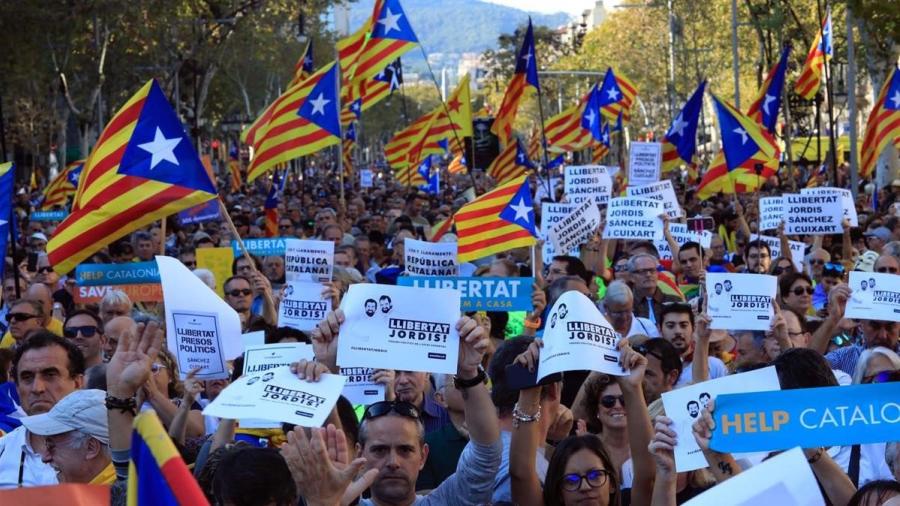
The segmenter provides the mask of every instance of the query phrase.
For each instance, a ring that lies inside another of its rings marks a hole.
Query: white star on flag
[[[526,66],[527,67],[529,62],[532,57],[532,55],[530,51],[529,52],[522,56],[521,59],[525,60]]]
[[[900,108],[900,90],[896,90],[892,96],[889,100],[894,103],[894,108]]]
[[[614,101],[618,101],[618,96],[619,94],[617,90],[613,87],[605,91],[607,94],[609,99]]]
[[[675,119],[671,128],[671,132],[680,136],[684,136],[684,128],[689,124],[683,120],[681,112]]]
[[[157,127],[153,141],[148,143],[138,144],[139,148],[151,153],[151,159],[150,170],[153,170],[161,161],[165,160],[175,165],[180,165],[174,153],[174,149],[180,142],[183,137],[177,137],[170,139],[165,138],[159,127]]]
[[[587,114],[585,114],[585,118],[587,119],[589,126],[593,127],[595,119],[596,119],[596,115],[593,110],[594,109],[589,109]]]
[[[771,114],[769,110],[769,104],[777,99],[776,98],[776,97],[767,93],[765,96],[764,103],[762,107],[762,108],[766,114],[767,115]]]
[[[324,107],[331,101],[324,98],[324,93],[320,92],[319,96],[315,99],[310,101],[313,106],[312,115],[320,114],[324,114]]]
[[[532,208],[524,204],[524,197],[519,199],[517,204],[511,206],[515,213],[514,221],[517,221],[521,218],[524,222],[529,223],[531,222],[529,215],[533,210]]]
[[[733,132],[741,136],[742,140],[742,145],[747,143],[748,138],[748,134],[743,128],[739,127],[733,130]]]
[[[401,31],[401,30],[398,24],[399,19],[402,17],[402,13],[394,14],[391,12],[389,7],[385,9],[385,14],[383,18],[377,20],[377,23],[383,25],[385,30],[385,35],[389,34],[391,30]]]

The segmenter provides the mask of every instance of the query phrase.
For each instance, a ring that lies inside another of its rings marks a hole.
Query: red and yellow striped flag
[[[84,166],[85,160],[79,160],[74,162],[67,164],[66,168],[61,172],[48,184],[43,193],[44,198],[40,209],[49,210],[56,206],[65,206],[69,198],[76,194],[79,178]]]
[[[464,174],[468,172],[467,163],[465,156],[461,152],[452,159],[448,166],[448,172],[451,174],[457,174],[459,173]]]
[[[538,90],[539,86],[535,48],[532,23],[529,17],[529,24],[521,47],[517,55],[515,71],[505,93],[503,100],[494,120],[491,130],[499,139],[500,144],[504,146],[509,143],[512,135],[512,126],[515,120],[520,102],[528,90]]]
[[[807,100],[811,100],[817,93],[822,81],[824,65],[831,57],[833,52],[831,15],[829,11],[823,23],[822,28],[817,32],[800,74],[794,86],[794,91],[800,96]]]
[[[860,175],[865,178],[870,177],[874,172],[877,160],[883,149],[890,143],[900,143],[900,73],[895,65],[887,77],[876,102],[867,120],[865,134],[861,149]]]
[[[508,144],[493,161],[488,167],[487,172],[494,180],[497,184],[501,184],[505,182],[525,175],[527,170],[533,167],[531,163],[527,158],[527,154],[520,140],[516,139]]]
[[[361,82],[376,75],[389,64],[418,45],[418,40],[413,30],[408,17],[401,6],[399,0],[378,0],[375,4],[371,19],[367,24],[371,30],[353,70],[352,82],[356,83]]]
[[[546,120],[544,127],[548,150],[555,153],[577,151],[585,148],[589,145],[592,138],[590,132],[582,127],[582,120],[585,104],[585,96],[578,103],[558,114]]]
[[[591,142],[591,163],[595,165],[601,165],[603,159],[609,152],[609,147],[600,142]]]
[[[536,239],[535,224],[531,192],[524,175],[497,187],[460,208],[453,218],[456,227],[458,239],[458,262],[465,262],[520,247],[534,246]]]

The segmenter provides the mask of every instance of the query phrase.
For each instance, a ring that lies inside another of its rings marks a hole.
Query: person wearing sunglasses
[[[817,285],[821,281],[825,264],[831,262],[831,254],[826,250],[822,248],[815,248],[806,256],[805,261],[807,268],[807,272]]]
[[[875,262],[873,268],[874,272],[883,273],[896,274],[900,273],[900,262],[897,258],[890,255],[880,255]]]
[[[88,368],[103,363],[103,351],[105,344],[102,322],[99,316],[91,310],[83,309],[74,312],[66,318],[63,329],[64,337],[80,349],[85,358],[85,367]]]
[[[592,372],[583,385],[573,405],[573,416],[579,420],[577,434],[591,433],[597,435],[608,454],[613,464],[611,468],[616,470],[621,477],[622,465],[631,457],[630,448],[628,444],[628,422],[625,407],[626,402],[621,386],[610,375]]]
[[[12,343],[18,344],[22,343],[29,334],[34,331],[43,328],[47,318],[42,305],[29,300],[22,299],[11,303],[9,311],[5,316],[6,321],[8,325],[8,333],[11,337]],[[4,337],[4,345],[6,340]]]
[[[900,355],[889,349],[882,347],[874,347],[863,352],[860,357],[852,376],[854,384],[882,383],[900,381]]]
[[[778,281],[782,301],[781,306],[793,310],[799,314],[808,315],[812,315],[812,296],[814,292],[812,281],[807,274],[795,272],[783,275]]]
[[[258,329],[265,326],[266,320],[262,317],[252,313],[253,298],[254,292],[250,279],[242,275],[236,275],[227,279],[223,287],[225,300],[238,314],[241,320],[242,325],[242,329],[245,333],[251,329]]]
[[[854,344],[831,351],[825,357],[834,369],[838,369],[848,374],[852,375],[862,354],[866,349],[870,349],[880,346],[897,352],[900,338],[900,322],[860,319],[859,324],[862,345]],[[810,343],[811,348],[823,354],[827,348],[829,340],[843,316],[849,294],[849,289],[846,285],[842,284],[832,290],[831,297],[832,301],[838,300],[838,303],[830,303],[828,317],[816,332]]]

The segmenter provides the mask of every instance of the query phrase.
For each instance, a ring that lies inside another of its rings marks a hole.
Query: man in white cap
[[[43,462],[51,466],[56,472],[60,483],[81,483],[111,485],[117,478],[111,459],[109,449],[108,421],[105,404],[105,392],[101,390],[76,390],[62,399],[48,412],[23,418],[22,423],[30,432],[45,438],[45,447],[42,453]]]
[[[44,233],[40,232],[35,232],[30,236],[29,241],[31,247],[34,251],[41,252],[45,252],[48,239]]]

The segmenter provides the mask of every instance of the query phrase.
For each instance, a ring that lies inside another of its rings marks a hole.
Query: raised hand
[[[622,371],[628,371],[628,374],[624,376],[615,376],[616,380],[620,385],[640,389],[641,387],[648,363],[647,358],[643,355],[635,351],[630,345],[627,339],[619,339],[618,347],[620,352],[619,364],[622,366]]]
[[[488,335],[480,325],[473,319],[469,317],[463,316],[457,321],[456,326],[459,333],[460,344],[458,366],[458,374],[467,379],[474,377],[477,373],[477,369],[481,364],[484,355],[490,346],[490,339]]]
[[[118,398],[129,398],[135,396],[139,389],[147,383],[151,375],[151,367],[154,360],[158,357],[162,344],[162,332],[156,322],[150,322],[146,324],[138,324],[134,329],[130,329],[122,333],[118,342],[116,350],[108,364],[106,372],[109,395]]]
[[[654,436],[649,445],[648,450],[656,462],[657,472],[668,474],[675,474],[674,448],[677,444],[678,438],[677,434],[671,429],[672,420],[665,416],[657,416],[654,422]]]

